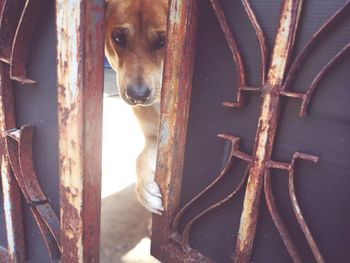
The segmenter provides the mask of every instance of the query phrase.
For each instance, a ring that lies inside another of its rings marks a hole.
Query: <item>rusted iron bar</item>
[[[4,0],[1,5],[3,5],[1,17],[0,26],[0,60],[9,64],[10,66],[10,73],[11,79],[15,80],[23,84],[33,84],[35,81],[28,79],[25,73],[27,60],[30,50],[31,43],[39,20],[40,14],[44,9],[48,2],[44,0],[9,1]]]
[[[8,252],[4,247],[0,246],[0,263],[8,263],[10,261]]]
[[[258,41],[261,53],[261,66],[260,77],[262,81],[262,83],[265,83],[267,62],[268,64],[267,57],[268,47],[265,36],[258,21],[254,12],[248,0],[242,0],[242,3],[249,18],[254,28]]]
[[[292,259],[294,263],[299,263],[303,262],[299,253],[281,217],[278,211],[274,198],[271,185],[271,181],[270,174],[269,170],[267,170],[264,175],[264,190],[267,207],[275,225],[288,252]]]
[[[297,56],[291,65],[289,70],[284,81],[282,89],[283,91],[287,91],[292,83],[296,74],[300,68],[304,60],[308,55],[312,49],[325,34],[341,19],[349,13],[350,9],[350,1],[348,1],[337,11],[314,33],[312,37]]]
[[[185,211],[196,201],[215,186],[222,178],[226,176],[230,168],[231,167],[235,156],[239,150],[239,138],[237,137],[230,136],[224,135],[218,136],[227,140],[231,142],[231,148],[229,156],[227,161],[223,168],[219,174],[214,180],[198,194],[193,198],[184,206],[180,209],[180,210],[176,215],[172,224],[172,231],[176,231],[176,230]]]
[[[319,83],[331,68],[339,61],[349,52],[350,48],[350,42],[330,60],[321,70],[314,79],[311,84],[307,89],[306,93],[299,93],[288,90],[291,84],[303,61],[307,57],[311,50],[318,42],[334,25],[350,11],[350,1],[348,1],[333,15],[320,27],[298,55],[292,64],[284,82],[280,94],[289,97],[300,99],[302,100],[302,104],[299,112],[300,117],[304,117],[306,114],[308,105],[311,99],[313,93],[317,87]]]
[[[302,103],[300,111],[300,117],[304,117],[306,114],[308,105],[314,92],[318,86],[320,82],[333,66],[339,61],[349,52],[350,52],[350,43],[348,43],[345,47],[334,56],[321,70],[314,79],[308,89],[306,93],[302,95]]]
[[[2,11],[6,0],[0,0],[0,17],[2,15]],[[1,21],[1,17],[0,19]]]
[[[306,223],[298,203],[295,191],[294,182],[294,171],[295,163],[296,159],[302,159],[310,161],[317,162],[318,158],[317,157],[304,154],[298,152],[294,154],[292,162],[289,167],[289,193],[293,209],[296,217],[300,226],[309,245],[313,253],[315,258],[318,263],[324,263],[325,261],[315,241],[312,236],[310,231]]]
[[[326,64],[315,78],[305,94],[291,92],[286,89],[290,83],[285,79],[292,78],[309,49],[319,37],[322,34],[342,16],[349,5],[349,1],[319,29],[300,54],[298,63],[293,63],[291,69],[286,77],[287,66],[290,61],[290,55],[293,48],[301,10],[302,0],[285,0],[282,5],[279,25],[276,35],[274,48],[271,59],[271,64],[265,81],[265,68],[267,49],[265,37],[248,1],[243,1],[244,6],[258,38],[262,57],[261,82],[261,87],[249,87],[245,85],[240,86],[245,80],[243,63],[240,57],[237,45],[218,1],[210,0],[212,6],[227,40],[235,61],[238,74],[243,73],[238,82],[238,92],[247,91],[262,92],[263,99],[253,153],[252,157],[240,151],[238,147],[239,138],[228,134],[219,134],[220,137],[231,142],[231,150],[227,163],[217,177],[205,188],[175,214],[169,213],[162,223],[160,219],[154,226],[155,232],[160,233],[164,243],[160,244],[154,249],[162,258],[176,262],[180,259],[185,262],[210,262],[209,258],[203,258],[199,252],[190,247],[190,232],[193,224],[200,218],[233,197],[242,187],[249,172],[246,192],[237,240],[234,262],[248,262],[252,249],[257,221],[262,185],[264,188],[267,206],[276,227],[291,257],[294,262],[303,262],[277,209],[272,191],[270,179],[270,169],[278,169],[287,170],[289,175],[289,191],[291,202],[295,215],[313,254],[317,262],[322,263],[324,260],[316,243],[312,236],[303,216],[296,197],[294,186],[294,168],[296,159],[302,159],[315,162],[319,159],[314,156],[298,152],[294,154],[291,163],[283,163],[270,160],[277,127],[280,107],[280,95],[304,100],[300,111],[305,113],[306,107],[317,85],[333,65],[341,59],[350,49],[349,43]],[[233,158],[238,158],[248,162],[247,170],[237,188],[226,197],[207,208],[194,217],[186,224],[182,234],[178,232],[178,227],[183,216],[191,205],[196,202],[211,189],[226,175],[233,162]],[[169,140],[161,142],[159,146],[166,145],[158,156],[161,166],[157,171],[161,171],[161,182],[166,182],[167,197],[171,196],[174,199],[167,199],[172,203],[167,205],[172,213],[177,208],[181,182],[177,176],[181,171],[183,163],[183,148],[180,152],[180,166],[169,174],[165,167],[175,160],[179,162],[178,156],[169,158],[168,154],[176,144]],[[170,215],[174,215],[170,233],[161,229],[169,224]],[[163,109],[162,114],[161,128],[169,119],[163,117],[165,113],[170,114]],[[224,106],[237,107],[241,105],[237,102],[231,103],[224,103]],[[180,127],[186,129],[187,117],[181,115],[184,121]],[[168,243],[167,236],[179,246],[174,246]],[[171,132],[178,131],[178,127],[172,126]],[[176,67],[187,66],[180,64],[170,65]],[[185,139],[185,130],[180,138]],[[162,252],[157,251],[163,245]],[[182,93],[178,90],[176,96]]]
[[[100,0],[91,1],[81,0],[73,1],[57,0],[56,5],[57,48],[58,100],[59,144],[60,203],[60,211],[62,258],[62,262],[99,262],[100,213],[101,197],[100,191],[101,177],[101,138],[102,116],[103,82],[103,45],[104,1]]]
[[[59,230],[60,232],[59,220],[48,199],[41,188],[36,175],[33,165],[32,148],[32,144],[34,127],[30,125],[25,125],[20,130],[14,129],[5,132],[7,149],[7,156],[10,162],[13,173],[20,188],[44,238],[52,262],[58,262],[60,258],[60,245]]]
[[[9,129],[15,128],[16,124],[14,110],[13,88],[8,65],[1,61],[0,64],[0,111],[1,153],[1,175],[4,206],[5,222],[7,241],[7,246],[9,262],[26,262],[26,255],[24,237],[22,207],[21,194],[17,183],[12,173],[8,159],[6,155],[7,147],[5,140],[5,131]]]
[[[2,11],[6,0],[0,0],[0,16],[2,13]]]
[[[243,91],[261,91],[261,87],[251,87],[247,86],[246,82],[245,69],[243,60],[240,54],[240,51],[236,41],[228,23],[226,17],[218,0],[209,0],[216,16],[219,22],[221,28],[224,34],[229,47],[232,54],[233,59],[235,62],[235,66],[238,79],[237,88],[238,89],[237,94],[236,102],[224,102],[223,105],[227,107],[240,107],[244,102],[244,96]],[[252,24],[257,36],[260,49],[262,62],[260,73],[263,84],[265,81],[266,74],[267,56],[267,51],[268,49],[266,39],[262,30],[258,22],[254,12],[250,5],[249,1],[245,0],[242,3],[249,18]]]
[[[221,28],[224,33],[227,42],[229,47],[232,54],[233,59],[235,62],[235,66],[237,75],[238,83],[238,90],[237,95],[236,102],[224,102],[223,105],[230,107],[240,107],[243,103],[244,100],[243,95],[243,89],[246,85],[245,73],[245,69],[242,57],[241,57],[239,48],[238,47],[237,42],[234,37],[231,30],[224,13],[218,0],[209,0],[211,4],[215,14],[219,22]]]
[[[211,183],[198,194],[183,207],[181,209],[176,215],[173,222],[172,227],[172,239],[178,243],[182,248],[185,252],[191,248],[189,241],[189,237],[192,226],[195,222],[206,214],[230,200],[238,193],[243,186],[246,180],[249,169],[249,164],[246,171],[237,187],[227,196],[204,210],[189,221],[186,225],[182,234],[177,233],[177,229],[183,215],[188,209],[191,205],[199,199],[215,186],[220,180],[226,176],[228,172],[234,161],[234,157],[242,159],[246,161],[251,162],[251,157],[239,151],[239,139],[240,138],[225,134],[219,134],[218,137],[225,139],[231,142],[231,150],[227,161],[225,165],[219,174],[212,183]]]
[[[318,157],[304,153],[296,152],[293,156],[291,163],[283,163],[272,161],[268,163],[268,168],[287,170],[289,177],[288,183],[289,193],[291,201],[292,206],[298,222],[311,249],[317,262],[321,263],[325,262],[317,245],[313,238],[304,218],[297,200],[294,184],[294,175],[295,163],[297,159],[300,159],[315,162],[315,164],[318,160]],[[265,194],[268,206],[270,213],[286,247],[292,258],[294,262],[302,262],[299,255],[296,250],[283,223],[281,218],[279,216],[276,206],[274,202],[271,188],[270,183],[270,177],[268,169],[265,174]]]
[[[10,63],[12,51],[12,46],[15,35],[20,18],[26,1],[20,0],[5,0],[2,11],[1,15],[0,28],[0,60],[5,62]]]
[[[211,262],[211,260],[194,250],[190,250],[185,253],[170,241],[172,220],[178,209],[181,185],[181,176],[183,169],[184,152],[185,148],[188,113],[190,101],[196,42],[197,28],[197,10],[198,0],[171,0],[169,13],[167,43],[162,92],[161,117],[161,122],[157,160],[156,180],[160,184],[165,210],[162,216],[153,215],[153,233],[158,233],[152,237],[151,253],[163,262]]]
[[[237,239],[234,262],[249,262],[253,244],[258,215],[261,190],[263,183],[263,179],[266,168],[266,164],[270,159],[279,116],[280,100],[279,92],[283,81],[288,61],[293,45],[301,11],[302,1],[296,0],[285,0],[282,7],[279,25],[277,30],[271,62],[266,81],[263,86],[265,90],[258,125],[254,149],[254,160],[250,170],[240,223]]]
[[[40,17],[40,13],[42,13],[47,5],[48,1],[46,0],[25,0],[25,5],[19,21],[11,49],[10,66],[10,71],[11,79],[15,80],[23,84],[31,84],[36,82],[31,80],[26,77],[26,64],[29,53],[32,40],[35,34]]]
[[[235,189],[228,195],[224,198],[212,205],[207,208],[197,215],[187,223],[183,231],[182,235],[177,234],[179,233],[174,232],[174,235],[175,234],[173,239],[181,246],[184,251],[186,251],[191,248],[190,242],[189,240],[190,232],[194,223],[207,214],[213,210],[219,207],[225,203],[233,198],[242,188],[247,179],[248,176],[249,166],[248,166],[241,180]]]

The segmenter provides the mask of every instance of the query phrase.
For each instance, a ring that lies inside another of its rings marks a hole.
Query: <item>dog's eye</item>
[[[155,43],[155,48],[158,49],[164,48],[166,43],[166,39],[165,36],[159,36]]]
[[[112,35],[113,42],[118,46],[121,47],[126,47],[127,42],[127,38],[125,32],[116,31],[118,32],[113,32]]]

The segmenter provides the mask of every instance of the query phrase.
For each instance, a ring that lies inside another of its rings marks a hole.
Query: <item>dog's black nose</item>
[[[147,101],[151,93],[151,92],[150,88],[146,85],[131,85],[133,86],[128,86],[126,91],[126,95],[129,100],[135,103],[143,103]]]

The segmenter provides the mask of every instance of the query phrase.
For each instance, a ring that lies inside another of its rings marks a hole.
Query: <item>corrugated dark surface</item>
[[[350,195],[348,190],[350,183],[350,114],[348,107],[350,100],[349,54],[325,77],[313,96],[308,115],[303,119],[299,118],[300,101],[293,99],[284,99],[273,155],[273,160],[289,162],[294,152],[299,151],[320,156],[318,164],[299,161],[296,173],[296,188],[302,210],[326,262],[343,262],[347,257],[347,245],[350,241],[348,224],[350,217],[348,206]],[[207,1],[200,1],[199,36],[191,105],[181,201],[182,205],[207,185],[218,174],[228,150],[223,141],[215,137],[219,133],[226,132],[241,137],[241,149],[250,155],[253,147],[260,105],[259,95],[249,94],[246,105],[238,109],[223,108],[220,103],[230,100],[236,91],[234,65],[222,32]],[[243,190],[237,198],[229,202],[202,219],[193,228],[191,242],[194,247],[217,262],[232,262],[230,257],[234,252],[243,199]],[[239,1],[222,0],[222,4],[231,26],[236,35],[247,69],[248,85],[260,85],[258,76],[260,61],[260,53],[253,29]],[[350,17],[348,17],[322,39],[312,52],[297,75],[296,81],[291,85],[291,90],[304,91],[326,62],[350,40]],[[277,232],[267,211],[264,198],[262,199],[256,238],[252,258],[252,262],[291,262],[290,258]],[[272,184],[278,207],[297,246],[306,262],[313,262],[313,258],[298,226],[289,201],[287,176],[286,172],[272,171]],[[297,52],[301,49],[312,35],[345,1],[310,0],[304,2],[301,25],[297,38]],[[267,37],[268,43],[272,47],[280,9],[280,1],[252,1],[252,5]],[[243,173],[244,163],[238,160],[229,176],[193,210],[193,214],[229,193],[237,184]]]

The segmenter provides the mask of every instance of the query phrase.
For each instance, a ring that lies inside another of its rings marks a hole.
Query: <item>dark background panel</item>
[[[348,224],[350,217],[348,208],[350,177],[349,161],[350,151],[350,114],[348,107],[350,100],[349,84],[350,80],[350,61],[348,55],[328,74],[312,97],[308,115],[304,119],[299,118],[300,100],[282,98],[281,116],[272,158],[277,161],[289,162],[294,152],[299,151],[316,155],[321,158],[317,164],[302,161],[298,162],[296,172],[296,189],[302,211],[324,257],[327,262],[343,262],[347,257],[347,246],[350,242]],[[221,102],[233,100],[237,91],[236,78],[232,57],[222,32],[208,1],[199,1],[200,5],[198,42],[191,103],[181,198],[182,206],[197,194],[217,176],[227,157],[230,146],[216,135],[223,132],[241,137],[241,149],[248,154],[252,153],[261,101],[260,94],[247,94],[247,104],[238,109],[229,109],[222,106]],[[191,235],[191,245],[217,262],[232,262],[235,245],[244,195],[244,190],[232,200],[204,217],[194,225]],[[305,62],[290,89],[301,92],[306,90],[317,73],[350,39],[350,16],[337,23],[335,28],[320,41]],[[239,1],[222,0],[221,2],[238,43],[247,69],[247,77],[249,85],[259,85],[260,52],[253,29]],[[252,258],[252,262],[292,262],[273,224],[262,195],[259,219]],[[315,262],[295,218],[288,196],[288,179],[285,171],[271,171],[273,189],[279,210],[305,262]],[[301,22],[293,55],[293,59],[312,35],[345,1],[308,0],[304,2]],[[186,214],[180,226],[180,231],[191,217],[232,191],[242,176],[245,166],[244,161],[237,161],[227,176],[221,183]],[[268,40],[269,46],[272,47],[279,17],[281,1],[256,1],[251,2]]]
[[[55,211],[59,216],[59,198],[58,157],[57,112],[56,69],[56,39],[55,28],[54,1],[50,1],[48,8],[42,15],[33,41],[27,67],[27,71],[29,78],[36,80],[38,84],[32,85],[21,85],[15,82],[15,106],[17,123],[17,127],[28,124],[33,124],[35,127],[35,132],[33,146],[34,164],[38,178],[44,192],[50,200]],[[45,244],[34,218],[28,207],[24,203],[24,216],[25,238],[28,262],[50,262],[50,260]],[[0,245],[6,246],[6,235],[4,227],[0,227]],[[4,225],[3,213],[1,213],[0,226]],[[2,205],[2,197],[1,195],[0,202]]]

